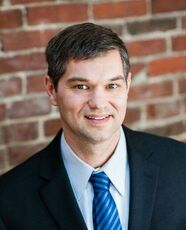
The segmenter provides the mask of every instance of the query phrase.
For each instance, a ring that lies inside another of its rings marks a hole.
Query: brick
[[[0,104],[0,121],[3,121],[5,119],[6,115],[6,105],[4,104]]]
[[[45,147],[47,143],[41,143],[39,144],[30,144],[18,146],[12,146],[8,148],[9,163],[11,166],[15,166],[21,163],[33,155],[40,150]]]
[[[23,71],[36,70],[45,69],[47,65],[46,64],[45,57],[43,53],[30,53],[32,54],[19,55],[12,57],[0,58],[0,73],[6,73],[10,72]]]
[[[186,71],[186,64],[185,66],[186,60],[186,56],[179,56],[179,57],[161,58],[163,59],[154,60],[149,63],[149,75],[152,76],[160,75],[165,74],[171,73],[184,72]]]
[[[68,22],[83,21],[88,19],[88,5],[86,4],[78,4],[73,3],[75,4],[65,4],[57,5],[43,6],[33,7],[27,8],[28,23],[32,25],[34,24],[47,23],[53,23]]]
[[[179,51],[186,50],[186,35],[182,35],[172,38],[172,49],[175,51]]]
[[[5,137],[4,130],[5,128],[1,126],[0,127],[0,144],[2,144],[6,143],[6,138]]]
[[[11,96],[17,95],[21,94],[22,88],[22,82],[20,78],[16,77],[15,77],[13,78],[12,78],[4,80],[5,79],[0,80],[0,98]]]
[[[135,56],[141,56],[154,54],[164,52],[165,50],[165,40],[163,39],[155,39],[153,40],[145,40],[135,41],[127,43],[128,51],[129,51],[129,55],[130,57]]]
[[[123,26],[124,25],[116,24],[108,24],[110,25],[106,24],[100,24],[103,26],[110,29],[114,32],[120,36],[122,36]]]
[[[146,111],[147,109],[147,118],[150,119],[156,119],[170,117],[178,115],[181,113],[181,103],[178,101],[174,101],[172,102],[162,103],[156,104],[152,104],[148,105]]]
[[[37,47],[46,47],[47,44],[50,38],[54,36],[58,31],[59,30],[48,30],[44,31],[40,30],[41,31],[31,31],[4,33],[2,37],[3,47],[3,49],[4,51],[17,50],[27,49]]]
[[[43,76],[29,76],[28,78],[27,76],[27,81],[26,86],[28,94],[29,93],[33,93],[44,92],[45,90],[43,80]]]
[[[21,26],[22,24],[22,18],[21,11],[19,10],[7,10],[5,11],[0,11],[0,29],[16,28]]]
[[[5,149],[0,149],[0,171],[1,171],[5,168],[7,156],[7,150]]]
[[[4,135],[3,141],[6,143],[16,142],[23,141],[35,140],[38,136],[38,124],[35,122],[31,122],[27,123],[21,123],[13,124],[2,127],[2,128]]]
[[[22,4],[33,3],[37,3],[40,2],[38,3],[43,2],[47,2],[51,1],[51,2],[55,0],[11,0],[11,3],[14,4]]]
[[[117,2],[101,3],[93,4],[93,14],[95,19],[114,18],[124,17],[137,16],[146,14],[147,10],[146,2],[143,0],[140,0],[136,1],[125,1]]]
[[[60,129],[62,127],[60,119],[52,119],[54,120],[49,120],[44,123],[44,130],[45,136],[54,136]]]
[[[153,32],[160,31],[164,32],[165,31],[176,29],[176,19],[174,18],[168,18],[166,19],[153,19],[141,21],[138,21],[127,23],[127,29],[130,34],[135,35],[144,33],[148,33]]]
[[[185,130],[184,125],[182,121],[180,121],[178,122],[166,125],[160,127],[156,127],[148,129],[146,129],[144,130],[150,133],[162,136],[171,136],[180,134],[184,132]]]
[[[130,124],[135,122],[139,120],[140,120],[140,116],[141,112],[139,108],[128,108],[127,111],[126,116],[124,122],[126,124]]]
[[[130,70],[132,74],[132,75],[136,75],[137,74],[145,68],[145,65],[140,63],[132,63],[131,68],[131,70]]]
[[[8,116],[10,117],[8,118],[22,118],[26,117],[37,116],[47,114],[51,111],[51,106],[50,104],[47,96],[43,97],[40,97],[29,99],[22,101],[17,101],[13,103],[12,104],[9,110]]]
[[[186,1],[184,0],[177,0],[175,4],[175,0],[170,0],[167,2],[168,1],[156,0],[154,1],[152,1],[152,12],[155,13],[165,12],[180,11],[186,10]]]
[[[184,109],[185,115],[186,113],[186,97],[183,101]],[[186,124],[185,125],[186,127]]]
[[[186,17],[183,17],[182,20],[182,27],[185,28],[186,28]]]
[[[147,84],[136,86],[131,87],[129,94],[129,99],[130,101],[135,100],[140,100],[147,99],[156,98],[164,96],[169,96],[173,94],[173,86],[172,82],[168,81],[165,81],[165,82],[149,84],[147,86]]]
[[[186,94],[186,79],[180,79],[179,82],[179,93],[184,94]]]

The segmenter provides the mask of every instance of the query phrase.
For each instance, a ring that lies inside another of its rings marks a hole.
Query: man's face
[[[120,127],[123,122],[126,112],[127,98],[130,85],[130,74],[128,77],[127,84],[124,76],[122,63],[119,52],[116,50],[112,50],[98,57],[86,60],[77,60],[79,61],[72,60],[68,63],[66,71],[59,81],[57,91],[55,91],[49,78],[44,81],[51,100],[52,104],[58,106],[60,113],[64,134],[67,139],[72,140],[75,138],[81,141],[85,141],[88,143],[96,144],[101,142],[113,140],[112,138],[118,137]]]

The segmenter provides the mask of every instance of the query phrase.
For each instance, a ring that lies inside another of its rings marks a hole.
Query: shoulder
[[[126,135],[127,148],[129,159],[129,161],[134,168],[134,166],[138,167],[141,162],[152,165],[158,167],[160,171],[159,171],[161,179],[168,180],[173,181],[171,180],[178,181],[185,185],[186,171],[186,144],[166,137],[162,137],[155,135],[150,134],[143,132],[133,131],[125,127],[124,126],[125,137]],[[140,159],[140,162],[139,162],[135,159]]]
[[[32,183],[32,182],[36,176],[40,162],[41,157],[43,154],[42,150],[41,152],[35,154],[27,160],[9,171],[0,177],[0,196],[10,191],[19,192],[18,189],[22,190],[22,189],[27,187],[29,185],[28,184]]]
[[[141,131],[135,131],[128,128],[124,126],[123,128],[125,133],[126,134],[128,138],[132,138],[136,141],[140,141],[144,143],[144,142],[155,145],[157,144],[157,143],[162,145],[158,146],[156,147],[168,146],[174,147],[173,146],[180,148],[186,148],[186,144],[184,143],[171,138],[160,136],[148,133]]]
[[[52,165],[57,165],[57,161],[59,164],[59,157],[60,141],[61,132],[59,132],[55,138],[51,141],[51,143],[43,149],[35,154],[24,162],[9,171],[3,175],[0,176],[0,195],[1,195],[7,192],[5,191],[10,191],[19,192],[19,188],[21,190],[27,190],[31,187],[38,186],[40,182],[41,183],[40,173],[41,173],[42,164],[45,164],[47,170],[51,168],[54,169],[58,166],[54,166]]]
[[[133,145],[135,149],[139,150],[141,152],[151,152],[156,153],[154,154],[160,158],[158,159],[164,158],[179,159],[183,159],[186,163],[186,144],[182,142],[169,138],[155,135],[144,132],[136,131],[131,130],[126,127],[124,127],[124,131],[126,136],[127,142],[129,146]]]

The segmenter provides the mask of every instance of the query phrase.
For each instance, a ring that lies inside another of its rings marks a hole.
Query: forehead
[[[63,79],[69,79],[73,77],[78,77],[85,78],[85,80],[93,81],[96,80],[107,80],[114,77],[118,76],[122,76],[124,75],[122,62],[119,51],[117,50],[111,50],[99,56],[92,58],[84,60],[70,60],[68,64],[67,65],[66,71],[62,78]]]

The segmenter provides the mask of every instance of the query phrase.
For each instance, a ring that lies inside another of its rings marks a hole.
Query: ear
[[[132,76],[131,72],[129,72],[127,78],[127,93],[128,95],[131,83],[131,76]]]
[[[50,100],[51,104],[55,106],[56,106],[58,105],[57,100],[57,96],[55,88],[49,76],[44,76],[44,85]]]

